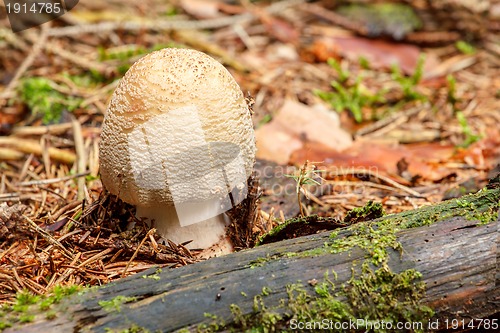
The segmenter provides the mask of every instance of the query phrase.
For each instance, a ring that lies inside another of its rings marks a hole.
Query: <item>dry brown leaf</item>
[[[314,44],[313,53],[317,50],[316,56],[319,60],[323,61],[330,57],[336,58],[343,57],[357,62],[361,56],[367,59],[373,69],[382,68],[389,69],[394,65],[399,66],[404,73],[411,75],[415,70],[420,54],[424,52],[415,45],[405,44],[364,38],[353,36],[338,36],[334,37],[324,37],[317,40]],[[438,60],[434,54],[427,54],[424,66],[424,71],[433,71],[438,65]]]
[[[292,153],[294,151],[310,145],[320,144],[330,149],[344,149],[348,147],[353,143],[350,134],[341,129],[337,114],[330,111],[319,105],[312,107],[290,100],[285,100],[284,104],[270,123],[264,125],[256,130],[257,144],[257,157],[263,159],[276,162],[282,164],[287,164]]]
[[[403,145],[395,145],[384,142],[370,142],[361,140],[356,142],[348,149],[341,152],[314,145],[308,148],[295,151],[291,157],[290,162],[296,164],[300,164],[307,160],[322,161],[324,165],[341,169],[350,169],[361,168],[380,173],[393,178],[398,174],[398,162],[404,158],[409,167],[407,169],[411,176],[419,176],[424,179],[434,181],[441,179],[452,172],[440,163],[446,161],[452,157],[455,147],[451,145],[442,145],[438,143],[413,144]]]

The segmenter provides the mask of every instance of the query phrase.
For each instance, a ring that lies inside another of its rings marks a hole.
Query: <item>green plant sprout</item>
[[[341,68],[340,64],[335,59],[329,59],[328,64],[338,72],[338,81],[333,81],[330,83],[334,91],[330,92],[315,90],[314,94],[330,104],[333,109],[340,113],[346,110],[349,110],[357,123],[361,123],[363,120],[363,107],[372,107],[377,103],[385,102],[385,98],[383,96],[385,92],[382,90],[375,94],[371,94],[362,83],[362,76],[357,77],[352,85],[347,84],[350,75],[349,71]]]
[[[283,176],[295,179],[296,185],[296,189],[297,199],[300,211],[301,216],[305,218],[305,213],[302,205],[300,195],[302,191],[307,199],[307,192],[303,188],[304,185],[310,185],[314,184],[319,185],[321,184],[315,179],[320,178],[318,179],[323,180],[319,174],[325,170],[317,170],[315,164],[320,162],[309,162],[307,159],[306,161],[296,174],[290,175],[291,174],[286,174]]]
[[[366,57],[362,56],[361,55],[358,59],[359,64],[361,67],[362,68],[367,70],[371,69],[371,65],[369,61]]]
[[[78,108],[83,100],[72,96],[68,96],[56,90],[57,84],[49,79],[41,77],[32,77],[23,81],[20,87],[20,98],[31,110],[34,117],[41,115],[43,124],[56,123],[61,119],[63,111],[66,110],[70,112]]]
[[[363,114],[363,109],[367,107],[374,109],[378,103],[385,103],[387,90],[382,89],[375,93],[371,93],[362,83],[363,76],[359,75],[353,79],[349,80],[350,74],[348,70],[341,67],[338,61],[330,58],[327,62],[337,72],[338,80],[330,82],[334,91],[329,91],[313,90],[314,94],[330,104],[333,109],[340,113],[347,110],[350,111],[357,123],[361,123],[364,119]],[[398,83],[403,94],[403,99],[393,108],[396,109],[403,103],[418,100],[427,100],[426,96],[418,92],[417,87],[422,78],[425,60],[425,54],[421,54],[417,62],[414,73],[409,76],[404,75],[398,65],[393,65],[391,69],[393,79]],[[366,58],[360,57],[358,61],[362,69],[369,69],[370,65]]]
[[[344,83],[349,79],[350,75],[350,73],[348,69],[346,69],[342,68],[341,64],[337,60],[333,58],[329,58],[327,61],[328,65],[334,69],[335,69],[338,75],[338,81],[342,83]]]
[[[272,119],[273,118],[271,114],[266,114],[266,116],[265,114],[259,122],[258,121],[257,128],[258,128],[265,124],[270,122]]]
[[[417,62],[414,73],[410,76],[403,75],[399,66],[393,65],[391,69],[392,73],[392,78],[397,82],[398,82],[402,90],[404,99],[408,101],[419,100],[427,100],[426,96],[419,93],[416,88],[418,84],[421,80],[423,75],[423,71],[425,60],[425,54],[421,54]]]
[[[466,55],[472,55],[476,53],[476,48],[470,44],[462,40],[455,42],[455,48],[456,46],[457,50]]]
[[[467,120],[461,111],[460,111],[456,113],[456,115],[457,119],[462,130],[462,132],[465,136],[464,142],[458,146],[463,147],[469,147],[472,143],[476,142],[481,139],[481,135],[479,135],[473,132],[467,121]]]
[[[457,109],[456,105],[459,100],[459,99],[456,94],[456,80],[453,75],[449,74],[446,79],[447,79],[448,90],[447,97],[447,101],[451,106],[454,114],[456,114],[458,110]]]

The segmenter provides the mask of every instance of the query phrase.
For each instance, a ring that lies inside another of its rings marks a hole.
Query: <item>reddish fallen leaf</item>
[[[286,43],[290,43],[294,44],[298,42],[299,36],[299,32],[291,24],[286,21],[273,17],[269,15],[262,15],[261,20],[267,31],[269,35],[275,38],[279,41]]]
[[[274,117],[270,123],[264,125],[257,129],[256,133],[257,143],[257,157],[263,159],[276,162],[280,164],[287,164],[293,151],[300,149],[305,146],[314,146],[319,144],[330,149],[344,149],[348,147],[353,143],[350,134],[341,129],[337,114],[323,108],[306,106],[306,105],[290,100],[286,100],[284,104]]]
[[[413,74],[417,64],[420,55],[423,51],[415,45],[405,44],[365,38],[353,36],[337,36],[333,37],[323,37],[315,41],[313,50],[318,52],[316,55],[319,60],[323,61],[330,57],[337,58],[344,57],[357,62],[361,56],[367,59],[373,69],[377,69],[382,68],[389,69],[394,65],[398,65],[405,74]],[[424,66],[425,71],[433,71],[438,65],[438,59],[432,54],[427,53],[426,60]]]
[[[455,157],[456,160],[462,161],[477,169],[491,169],[500,163],[500,138],[497,132],[491,130],[489,134],[483,139],[473,144],[466,148],[460,149],[459,150]]]
[[[340,170],[351,170],[358,168],[380,173],[391,178],[401,180],[398,174],[398,164],[403,158],[408,165],[406,170],[413,176],[419,176],[427,180],[436,181],[453,172],[441,165],[441,161],[447,161],[454,153],[456,147],[449,145],[442,145],[438,143],[413,144],[403,145],[392,145],[385,143],[370,142],[364,141],[357,141],[348,149],[340,152],[316,145],[302,148],[294,152],[291,157],[290,162],[297,165],[303,164],[306,160],[315,161],[322,161],[322,164],[329,167],[336,167]]]

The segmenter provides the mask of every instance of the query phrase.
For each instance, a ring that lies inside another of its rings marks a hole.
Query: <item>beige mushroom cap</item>
[[[137,206],[148,207],[186,202],[195,203],[205,200],[222,200],[231,189],[246,187],[246,180],[251,174],[255,157],[255,142],[250,112],[240,88],[226,68],[212,58],[201,52],[189,49],[168,48],[151,53],[137,61],[127,72],[112,96],[103,124],[100,145],[100,169],[102,181],[106,189],[126,202]]]

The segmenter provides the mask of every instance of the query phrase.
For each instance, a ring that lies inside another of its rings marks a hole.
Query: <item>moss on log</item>
[[[259,331],[283,331],[297,325],[321,321],[335,332],[340,324],[355,321],[358,330],[376,330],[375,324],[405,322],[415,325],[414,330],[446,329],[446,321],[457,320],[461,323],[469,323],[471,318],[488,318],[499,311],[498,241],[500,188],[487,190],[443,203],[360,223],[334,231],[268,244],[222,257],[171,270],[151,270],[67,299],[58,309],[53,320],[39,319],[22,327],[23,332],[112,332],[229,331],[233,329],[240,331],[255,328]],[[21,326],[17,324],[5,332],[17,332]],[[301,331],[307,331],[308,326],[302,326]]]

